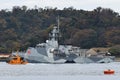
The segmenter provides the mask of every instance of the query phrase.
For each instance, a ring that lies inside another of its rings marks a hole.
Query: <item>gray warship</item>
[[[59,26],[54,26],[53,29],[49,35],[49,40],[46,40],[46,43],[40,43],[35,46],[37,47],[29,47],[25,55],[25,57],[28,61],[29,62],[45,63],[63,63],[70,62],[74,62],[73,60],[78,57],[77,56],[75,53],[76,52],[71,49],[74,48],[70,45],[60,45],[58,44],[59,32]],[[79,52],[79,47],[77,47],[76,53]]]
[[[114,58],[112,57],[104,56],[106,57],[87,57],[85,53],[86,53],[84,49],[84,53],[83,51],[82,53],[80,47],[78,47],[70,45],[59,45],[58,43],[58,39],[60,34],[58,33],[60,33],[59,26],[59,20],[58,18],[58,22],[57,26],[54,26],[52,31],[51,32],[50,34],[49,32],[49,39],[45,41],[47,42],[43,43],[40,43],[35,46],[37,47],[29,47],[26,51],[25,53],[20,53],[21,56],[25,58],[28,62],[33,63],[87,63],[102,62],[112,62]]]

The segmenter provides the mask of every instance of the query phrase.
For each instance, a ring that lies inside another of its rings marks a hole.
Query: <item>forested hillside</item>
[[[103,8],[99,7],[93,10],[94,11],[77,10],[71,7],[60,10],[56,8],[52,8],[46,7],[45,9],[41,8],[38,8],[30,9],[25,6],[19,7],[20,6],[15,6],[11,11],[5,10],[1,10],[0,13],[0,53],[8,53],[12,51],[20,49],[20,50],[24,50],[28,48],[30,46],[34,46],[38,43],[45,42],[46,39],[48,39],[48,34],[52,27],[58,22],[56,22],[56,18],[59,14],[60,18],[60,29],[62,37],[60,38],[59,43],[62,44],[71,44],[75,46],[79,46],[82,48],[101,47],[108,47],[116,45],[120,45],[120,15],[112,10],[107,8]]]

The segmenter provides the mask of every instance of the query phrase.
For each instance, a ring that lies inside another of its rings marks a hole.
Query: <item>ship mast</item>
[[[58,55],[60,53],[59,50],[59,42],[60,32],[59,27],[60,23],[59,16],[57,18],[57,22],[58,26],[57,24],[58,30]]]
[[[60,21],[59,20],[59,16],[58,16],[57,20],[58,26],[57,24],[58,28],[58,34],[59,32],[59,25]]]

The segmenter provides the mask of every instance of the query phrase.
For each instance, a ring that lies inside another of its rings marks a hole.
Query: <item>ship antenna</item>
[[[60,21],[59,20],[59,15],[57,19],[58,25],[58,34],[59,32],[59,25]]]
[[[59,28],[59,22],[60,24],[59,18],[59,14],[57,18],[57,22],[58,32],[58,42],[59,40],[59,31],[60,33]],[[59,46],[58,44],[58,48],[59,50]],[[58,49],[58,53],[59,55],[59,51]]]

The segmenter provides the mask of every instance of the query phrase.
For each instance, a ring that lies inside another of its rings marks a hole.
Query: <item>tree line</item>
[[[15,5],[11,11],[9,11],[5,9],[0,11],[0,53],[10,53],[11,51],[20,50],[24,51],[25,50],[30,46],[34,46],[38,43],[45,42],[46,39],[48,39],[48,34],[51,30],[54,25],[56,25],[56,17],[59,16],[60,16],[60,31],[62,36],[59,41],[60,44],[64,44],[66,45],[71,44],[75,46],[78,46],[82,48],[102,47],[109,47],[117,45],[120,45],[120,17],[119,13],[116,12],[112,10],[113,9],[99,7],[91,11],[81,10],[83,9],[78,10],[73,8],[74,7],[65,8],[62,10],[60,10],[56,8],[52,8],[48,7],[44,8],[38,8],[30,9],[25,6],[20,7]]]

